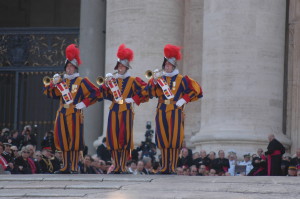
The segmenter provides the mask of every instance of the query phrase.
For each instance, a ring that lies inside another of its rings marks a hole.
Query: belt
[[[61,104],[61,107],[68,109],[69,108],[75,108],[75,105],[73,104]]]
[[[158,103],[171,104],[176,104],[177,101],[166,100],[162,100],[160,99],[159,98]]]
[[[123,99],[118,101],[112,101],[115,103],[120,105],[126,103],[126,101],[125,103]]]

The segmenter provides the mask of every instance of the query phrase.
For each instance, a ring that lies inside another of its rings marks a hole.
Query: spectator
[[[182,166],[188,167],[192,166],[193,162],[191,155],[190,157],[189,154],[188,149],[186,148],[182,148],[181,153],[180,153],[177,165],[179,167],[184,167]]]
[[[18,157],[19,157],[19,154],[17,146],[13,146],[15,145],[11,146],[11,153],[14,160]]]
[[[192,176],[198,176],[199,175],[198,170],[196,166],[197,165],[192,165],[190,168],[191,173],[189,174]]]
[[[236,155],[232,153],[229,155],[229,162],[230,168],[228,169],[228,173],[232,176],[234,176],[235,168],[236,164],[237,166],[237,162]]]
[[[0,145],[0,168],[1,166],[3,171],[8,171],[8,172],[12,171],[13,167],[13,164],[11,163],[9,164],[6,160],[1,154],[2,154],[4,150],[4,146],[1,142]]]
[[[50,160],[53,166],[53,172],[60,170],[63,164],[63,158],[62,151],[60,151],[56,150],[54,156],[55,157],[50,159],[52,160]],[[51,149],[52,150],[53,150],[52,146]]]
[[[239,165],[245,165],[246,167],[246,171],[245,175],[248,175],[253,168],[252,163],[250,159],[250,153],[246,154],[244,156],[244,161],[240,162]]]
[[[16,130],[12,130],[11,133],[10,143],[14,146],[16,146],[18,148],[20,145],[20,139],[19,132]]]
[[[34,168],[32,166],[28,161],[29,155],[30,153],[24,146],[21,151],[21,156],[17,158],[16,157],[14,169],[14,173],[19,174],[32,174],[34,172]]]
[[[299,171],[300,167],[300,148],[298,148],[296,152],[296,157],[292,158],[291,163],[290,161],[290,165],[295,166]]]
[[[9,142],[8,141],[9,138],[10,140],[10,133],[8,128],[3,128],[0,135],[0,142],[5,143]]]
[[[107,148],[106,143],[106,138],[105,136],[102,140],[102,144],[97,147],[97,156],[106,162],[111,161],[111,156],[110,152]]]
[[[288,169],[290,165],[290,162],[291,158],[286,154],[285,153],[282,157],[281,168],[282,175],[285,176],[288,174]]]
[[[248,174],[248,176],[263,176],[267,175],[267,169],[266,171],[267,164],[263,159],[259,157],[254,157],[256,158],[253,158],[252,162],[253,168]]]
[[[208,158],[209,162],[208,161],[209,165],[207,167],[208,172],[212,167],[212,163],[215,158],[216,153],[212,151],[208,154]]]
[[[53,131],[50,131],[46,132],[42,142],[41,141],[41,146],[42,148],[46,147],[50,147],[53,153],[54,153],[56,149],[55,147],[54,140]]]
[[[187,167],[183,167],[183,175],[186,176],[190,176],[190,169]]]
[[[38,145],[37,144],[36,138],[35,134],[32,133],[32,129],[30,125],[26,125],[28,126],[25,126],[20,137],[20,147],[22,147],[30,144],[34,146]]]
[[[53,173],[54,171],[53,165],[51,161],[51,160],[53,156],[51,147],[44,147],[42,151],[42,158],[40,162],[39,161],[41,172],[41,173],[48,174]]]
[[[143,159],[144,167],[143,172],[148,175],[150,174],[150,175],[154,174],[152,171],[152,159],[149,157],[144,157]]]
[[[4,147],[4,150],[1,155],[5,158],[8,163],[13,163],[13,158],[11,148],[11,144],[9,143],[3,143]]]
[[[137,166],[137,165],[135,161],[133,159],[130,163],[130,167],[128,169],[129,172],[133,174],[136,174],[137,170],[136,172]]]
[[[33,156],[35,152],[35,148],[32,144],[28,144],[27,146],[26,144],[26,149],[30,152],[29,157],[32,158],[33,158]]]
[[[208,175],[208,173],[206,169],[206,166],[203,164],[199,166],[199,176],[204,176]]]
[[[258,158],[259,156],[262,160],[266,161],[266,158],[264,154],[263,153],[263,149],[259,148],[257,151],[257,152]]]
[[[80,173],[83,174],[95,174],[95,172],[92,166],[93,159],[92,158],[90,155],[86,155],[84,158],[84,161],[82,165],[82,163],[78,163],[81,164],[80,167]]]
[[[210,169],[209,174],[209,176],[216,176],[216,170],[212,169]]]
[[[222,150],[221,149],[218,153],[218,155],[219,157],[213,160],[212,163],[212,168],[216,170],[217,173],[221,172],[223,173],[228,172],[229,166],[230,168],[229,161],[226,157],[225,159],[225,152]]]
[[[176,170],[177,175],[183,175],[183,168],[181,167],[177,167]]]
[[[288,176],[297,176],[297,170],[295,166],[289,166],[288,171],[287,177]]]
[[[154,169],[152,170],[154,174],[158,173],[160,170],[161,169],[160,166],[159,162],[155,161],[153,164],[152,168]]]
[[[138,161],[136,173],[136,175],[145,175],[144,171],[143,173],[144,169],[144,162],[142,161]]]

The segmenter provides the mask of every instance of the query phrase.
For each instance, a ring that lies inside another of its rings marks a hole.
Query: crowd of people
[[[22,174],[52,174],[61,169],[63,165],[62,151],[56,150],[53,140],[53,134],[51,131],[46,133],[44,138],[41,142],[42,151],[36,149],[36,142],[30,126],[26,126],[22,132],[20,132],[14,130],[10,131],[6,128],[2,130],[0,138],[0,167],[1,173]],[[198,176],[236,176],[240,175],[255,176],[264,176],[268,175],[268,161],[262,148],[258,148],[257,153],[249,154],[244,154],[244,159],[239,161],[237,157],[237,152],[233,150],[226,151],[220,150],[216,153],[212,151],[208,153],[204,150],[195,152],[183,146],[179,155],[176,171],[173,175]],[[126,163],[126,170],[123,174],[143,175],[158,174],[161,169],[162,162],[161,155],[156,154],[156,147],[152,140],[154,133],[148,130],[145,135],[145,140],[137,147],[132,151]],[[97,154],[90,156],[87,151],[80,151],[79,156],[78,173],[83,174],[111,174],[114,170],[114,163],[111,154],[106,145],[106,138],[103,138],[102,143],[97,149]],[[300,176],[300,147],[294,156],[283,155],[281,162],[281,176]],[[32,139],[25,138],[25,134]]]

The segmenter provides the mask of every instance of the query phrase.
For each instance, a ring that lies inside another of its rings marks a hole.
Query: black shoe
[[[160,171],[156,174],[162,175],[166,175],[170,174],[170,172],[166,170],[167,171]]]
[[[65,171],[57,170],[59,171],[55,171],[54,174],[70,174],[70,171],[66,170]]]
[[[109,174],[121,174],[121,171],[113,171]]]

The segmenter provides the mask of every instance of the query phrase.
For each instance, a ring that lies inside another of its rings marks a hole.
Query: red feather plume
[[[171,45],[172,44],[167,44],[164,48],[164,53],[166,58],[170,58],[175,57],[176,60],[180,60],[181,59],[181,55],[180,48],[179,46]]]
[[[121,44],[118,49],[117,56],[120,60],[127,59],[129,62],[133,60],[134,54],[134,53],[130,48],[126,48],[125,44]]]
[[[76,59],[78,63],[79,66],[81,64],[81,60],[79,55],[80,53],[79,49],[78,48],[75,44],[70,44],[72,45],[67,46],[66,51],[66,56],[69,61],[73,61],[71,60]]]

